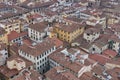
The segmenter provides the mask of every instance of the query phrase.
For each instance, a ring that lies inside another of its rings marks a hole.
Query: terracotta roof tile
[[[35,45],[36,46],[24,44],[22,46],[21,45],[19,49],[27,53],[28,54],[35,56],[35,57],[40,55],[47,51],[48,50],[54,47],[56,45],[54,43],[47,39],[42,42]]]
[[[56,24],[54,25],[55,27],[68,32],[72,32],[80,28],[84,27],[84,25],[80,24],[82,25],[74,23],[67,24],[69,25],[63,24],[59,23],[61,24]]]
[[[116,56],[117,54],[118,53],[112,50],[108,49],[106,50],[105,50],[101,53],[104,55],[108,57],[112,57],[112,58]]]
[[[9,35],[8,33],[8,41],[10,41],[20,37],[26,36],[27,34],[27,32],[24,32],[18,33],[15,31],[11,31]]]
[[[80,80],[69,71],[65,70],[64,68],[59,66],[54,68],[50,69],[50,71],[47,72],[47,73],[45,73],[45,75],[48,79],[50,79],[50,80]],[[58,73],[58,71],[63,71],[63,72]],[[64,71],[63,70],[64,70]]]
[[[8,78],[12,78],[10,77],[14,76],[20,72],[21,71],[16,70],[18,69],[13,69],[11,70],[6,67],[8,66],[0,66],[0,73],[4,75]]]
[[[48,26],[49,25],[45,22],[38,22],[40,23],[30,24],[29,27],[30,28],[39,32],[44,32],[45,30]]]
[[[103,55],[99,54],[90,54],[89,57],[90,58],[94,60],[103,65],[111,59]]]

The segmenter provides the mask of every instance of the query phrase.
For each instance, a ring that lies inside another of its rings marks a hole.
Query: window
[[[45,60],[47,60],[47,57],[45,57]]]
[[[13,65],[16,66],[16,64]]]
[[[39,66],[38,69],[39,71]]]
[[[113,45],[113,48],[115,48],[115,45]]]
[[[12,79],[14,76],[11,76]]]
[[[43,66],[44,68],[44,63]]]
[[[46,56],[46,51],[45,54]]]
[[[41,60],[44,61],[44,59]]]
[[[95,76],[98,76],[96,75],[98,74],[94,73]]]
[[[41,64],[41,59],[40,62]]]
[[[35,62],[34,65],[36,65]]]
[[[70,40],[67,41],[70,42]]]
[[[7,55],[7,53],[4,54]]]
[[[27,54],[27,57],[29,57],[29,54]]]
[[[35,37],[34,38],[35,40]]]
[[[39,65],[39,62],[37,62],[37,65]]]
[[[32,68],[28,67],[28,71],[29,70]]]
[[[93,51],[95,51],[95,48],[93,48]]]
[[[38,38],[35,39],[38,40]]]
[[[37,57],[37,61],[39,59],[38,55]]]
[[[67,33],[70,34],[70,32]]]
[[[44,54],[41,55],[44,56]]]
[[[54,46],[52,49],[54,50]]]
[[[12,26],[9,26],[10,29]]]
[[[23,54],[26,56],[26,53]]]
[[[47,65],[47,62],[45,62],[45,65]]]
[[[40,57],[41,59],[41,54]]]
[[[12,41],[15,42],[15,40]]]
[[[15,40],[18,41],[18,39]]]
[[[87,37],[88,36],[91,34],[87,33]]]

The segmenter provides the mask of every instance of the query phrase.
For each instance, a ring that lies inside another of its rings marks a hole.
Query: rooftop
[[[49,25],[45,22],[40,22],[38,23],[30,24],[29,27],[30,28],[39,32],[44,32],[45,30],[48,26]]]
[[[8,33],[8,41],[11,41],[18,38],[23,37],[27,35],[27,32],[24,32],[18,33],[15,31],[11,31],[9,35]]]
[[[54,43],[47,39],[45,40],[44,41],[33,46],[34,45],[30,45],[24,44],[22,46],[21,45],[19,49],[27,53],[28,54],[32,55],[36,57],[42,54],[48,50],[54,47],[56,45]]]
[[[67,32],[74,32],[74,31],[83,27],[85,27],[81,24],[82,25],[75,23],[62,24],[60,23],[59,25],[58,23],[54,25],[55,27]]]
[[[46,73],[45,74],[46,77],[51,80],[80,80],[78,78],[73,75],[70,71],[66,70],[62,67],[58,66],[59,67],[55,67],[51,69]]]

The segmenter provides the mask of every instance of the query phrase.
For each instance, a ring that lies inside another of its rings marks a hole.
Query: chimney
[[[80,62],[82,64],[84,64],[84,59],[81,59]]]

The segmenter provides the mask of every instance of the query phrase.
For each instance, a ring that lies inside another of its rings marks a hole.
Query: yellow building
[[[11,20],[0,21],[0,27],[4,28],[8,35],[11,31],[15,31],[19,33],[20,33],[21,29],[21,25],[20,20],[13,19],[9,19]]]
[[[119,23],[119,20],[111,17],[111,18],[108,19],[108,24],[114,24]]]
[[[60,39],[64,41],[66,41],[70,43],[81,34],[84,32],[84,26],[80,24],[73,23],[69,23],[67,24],[55,24],[54,31],[56,34],[57,32],[57,37]]]
[[[7,36],[6,31],[2,28],[0,26],[0,42],[7,43]]]

